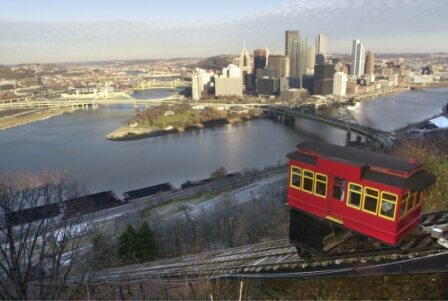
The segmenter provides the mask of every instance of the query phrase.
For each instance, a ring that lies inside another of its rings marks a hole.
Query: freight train
[[[420,220],[425,189],[436,182],[435,176],[423,170],[423,163],[412,158],[408,160],[383,154],[375,153],[362,149],[357,149],[313,141],[306,141],[297,145],[297,150],[288,154],[289,166],[288,203],[290,210],[290,241],[295,245],[300,256],[310,258],[314,253],[322,257],[375,247],[386,248],[395,246],[418,225]]]

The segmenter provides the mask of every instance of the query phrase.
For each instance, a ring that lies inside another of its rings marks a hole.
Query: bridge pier
[[[139,104],[136,102],[134,102],[134,110],[135,112],[139,112]]]

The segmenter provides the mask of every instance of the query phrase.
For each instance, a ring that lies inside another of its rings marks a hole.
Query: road
[[[254,199],[255,198],[260,198],[264,194],[269,192],[274,188],[285,187],[285,189],[287,185],[288,175],[287,173],[283,173],[259,181],[255,183],[239,188],[230,192],[225,195],[220,195],[209,200],[201,203],[197,205],[190,205],[186,204],[189,209],[188,213],[190,218],[195,218],[199,217],[202,212],[211,210],[225,198],[230,198],[235,200],[236,204],[240,204]],[[169,219],[181,218],[185,218],[185,214],[183,212],[179,212],[169,217]]]

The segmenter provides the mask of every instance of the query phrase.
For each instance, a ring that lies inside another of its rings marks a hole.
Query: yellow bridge
[[[162,77],[178,77],[182,75],[179,73],[174,73],[166,71],[152,71],[148,73],[140,73],[139,76],[142,77],[149,77],[153,78],[153,77],[157,78]]]
[[[32,100],[20,99],[13,99],[0,103],[0,110],[32,108],[55,108],[72,107],[72,108],[93,106],[93,108],[97,108],[99,104],[133,104],[136,109],[141,105],[148,107],[151,105],[173,104],[182,102],[183,98],[182,96],[174,96],[157,99],[136,99],[128,94],[120,92],[107,92],[89,95],[70,95],[57,100],[41,99]]]
[[[157,89],[169,89],[173,90],[177,88],[177,87],[190,85],[192,83],[178,79],[175,79],[171,81],[164,81],[153,79],[151,80],[147,80],[132,88],[130,89],[132,90],[136,90]]]

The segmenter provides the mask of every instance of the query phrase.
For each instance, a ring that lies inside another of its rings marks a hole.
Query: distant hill
[[[210,57],[198,62],[197,64],[187,67],[194,68],[198,68],[210,70],[220,70],[225,67],[232,63],[233,58],[238,57],[238,55],[220,55],[216,56]]]
[[[415,58],[413,59],[420,58],[428,58],[430,57],[430,53],[375,53],[375,58]]]
[[[0,65],[0,80],[14,80],[12,79],[20,80],[24,78],[31,77],[35,75],[35,71],[33,70],[21,69],[17,71],[13,71],[10,67],[2,65]]]

